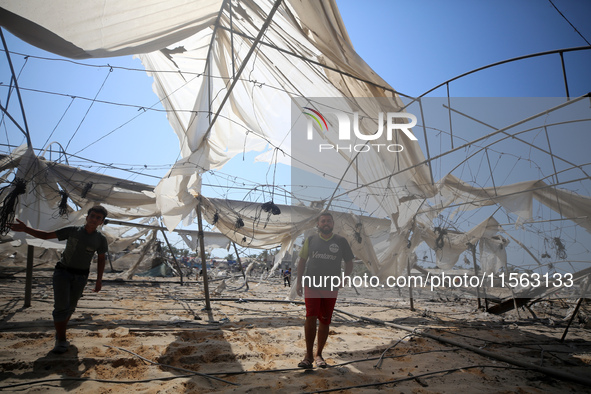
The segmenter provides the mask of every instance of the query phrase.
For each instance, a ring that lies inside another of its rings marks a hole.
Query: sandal
[[[313,368],[312,362],[309,360],[305,359],[298,363],[298,367],[301,368],[308,370]]]
[[[318,358],[317,360],[316,358],[316,363],[317,367],[322,368],[327,368],[328,366],[324,359],[320,358]]]
[[[57,354],[61,354],[66,353],[70,345],[68,341],[60,341],[56,340],[54,348],[51,351],[52,353]]]

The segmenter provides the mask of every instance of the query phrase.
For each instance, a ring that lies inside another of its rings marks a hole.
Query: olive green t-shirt
[[[91,262],[95,252],[100,255],[108,252],[108,245],[106,237],[100,232],[96,231],[90,234],[85,230],[84,226],[71,226],[57,230],[56,233],[58,240],[67,240],[65,249],[62,254],[61,263],[67,267],[80,270],[89,270]]]

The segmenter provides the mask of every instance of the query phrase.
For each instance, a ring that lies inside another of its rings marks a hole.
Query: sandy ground
[[[452,294],[414,301],[414,311],[410,310],[409,301],[405,294],[363,291],[358,295],[352,288],[341,291],[325,352],[329,368],[306,371],[296,368],[304,353],[303,323],[305,306],[298,302],[285,302],[287,291],[279,278],[249,282],[249,291],[239,280],[227,282],[228,286],[220,295],[212,295],[211,311],[204,310],[202,283],[190,278],[182,287],[177,279],[141,278],[125,281],[107,272],[101,293],[92,293],[93,283],[89,284],[69,327],[70,350],[61,356],[49,352],[53,345],[51,269],[36,266],[31,307],[23,308],[25,277],[22,267],[0,268],[0,300],[2,307],[0,326],[0,390],[20,392],[52,392],[97,393],[128,392],[145,393],[222,392],[252,393],[333,391],[352,393],[390,392],[423,393],[491,392],[496,393],[540,393],[591,392],[591,334],[576,318],[563,342],[559,342],[567,323],[564,319],[574,302],[557,300],[536,303],[530,312],[524,309],[497,316],[478,310],[477,300]],[[526,363],[518,366],[506,361]],[[491,352],[483,356],[476,351]],[[218,287],[215,280],[209,288]]]

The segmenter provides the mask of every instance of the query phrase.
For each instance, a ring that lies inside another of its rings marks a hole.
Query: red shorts
[[[330,324],[337,298],[338,290],[330,291],[332,290],[321,290],[305,287],[304,291],[306,311],[306,317],[316,316],[320,322],[326,325]]]

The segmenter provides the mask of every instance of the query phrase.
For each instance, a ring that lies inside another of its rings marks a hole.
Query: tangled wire
[[[81,198],[86,198],[86,197],[88,193],[92,187],[93,186],[93,182],[88,182],[85,186],[81,193]]]
[[[273,215],[277,215],[281,214],[281,210],[280,209],[272,200],[261,205],[262,210],[265,212],[270,213]]]
[[[554,245],[553,249],[556,249],[556,254],[559,259],[565,260],[567,257],[566,249],[562,241],[559,237],[554,237],[556,238],[553,238]]]
[[[354,232],[354,236],[357,242],[361,244],[363,240],[361,233],[363,228],[363,224],[361,223],[357,223],[355,226]]]
[[[1,196],[7,188],[14,187],[8,194],[2,202],[0,208],[0,234],[3,235],[7,234],[10,230],[10,225],[14,220],[16,208],[18,201],[18,196],[26,192],[26,181],[21,178],[15,177],[11,184],[5,187],[0,192]]]
[[[566,248],[562,240],[558,237],[555,237],[551,239],[544,239],[544,243],[547,249],[555,250],[556,256],[557,259],[566,260],[567,256]],[[546,251],[541,257],[547,258],[551,257]]]
[[[443,249],[444,245],[444,237],[447,233],[447,230],[440,227],[435,227],[434,230],[434,232],[438,233],[438,236],[435,242],[437,250],[438,249]]]
[[[67,202],[69,197],[67,192],[60,190],[59,193],[61,195],[61,199],[60,203],[58,207],[58,213],[59,217],[67,217],[68,213],[68,206]]]

